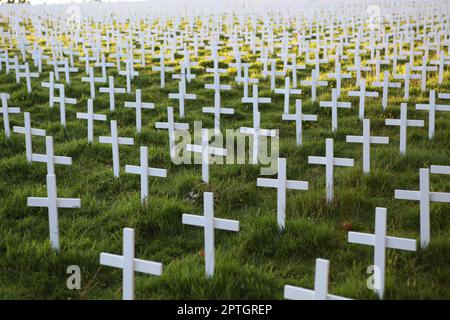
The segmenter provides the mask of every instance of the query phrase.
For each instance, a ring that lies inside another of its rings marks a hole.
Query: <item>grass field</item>
[[[53,252],[49,242],[47,209],[27,207],[27,196],[46,196],[46,166],[42,163],[26,163],[24,135],[13,134],[10,140],[0,131],[0,299],[121,299],[122,270],[98,265],[100,252],[122,254],[122,228],[134,228],[136,235],[136,257],[164,263],[163,276],[157,277],[136,273],[136,299],[282,299],[284,284],[313,288],[315,258],[330,259],[330,293],[357,299],[376,299],[375,294],[366,287],[366,268],[373,263],[373,247],[347,243],[347,226],[356,231],[373,233],[375,206],[388,208],[388,235],[419,239],[419,204],[415,201],[394,200],[394,189],[418,190],[420,169],[432,164],[450,165],[450,113],[436,112],[436,134],[432,141],[428,140],[428,112],[415,110],[415,103],[428,102],[428,92],[420,92],[420,82],[413,82],[408,107],[408,117],[425,120],[425,128],[408,128],[407,155],[399,154],[399,128],[384,126],[384,118],[398,118],[404,89],[390,89],[388,108],[383,113],[380,99],[366,99],[366,118],[371,118],[372,135],[389,136],[390,145],[373,145],[371,175],[362,174],[362,145],[345,143],[345,135],[362,135],[362,124],[358,118],[358,98],[347,97],[346,92],[355,88],[353,80],[344,80],[342,101],[352,101],[352,109],[339,110],[338,130],[334,135],[331,130],[331,111],[311,102],[309,88],[301,87],[304,113],[318,114],[318,121],[304,124],[304,146],[296,147],[294,122],[281,121],[283,95],[271,93],[269,79],[260,79],[260,96],[272,97],[272,104],[260,105],[262,128],[280,130],[280,156],[287,158],[287,179],[310,181],[310,191],[288,191],[285,233],[279,233],[276,222],[276,190],[269,188],[256,188],[256,181],[261,169],[256,165],[211,165],[209,185],[201,182],[201,165],[175,165],[169,160],[168,131],[154,129],[154,121],[166,121],[166,106],[173,106],[178,119],[178,100],[168,100],[168,92],[178,92],[178,82],[169,77],[165,89],[159,88],[159,73],[137,67],[140,75],[132,82],[133,90],[141,88],[143,101],[156,103],[156,110],[144,110],[142,135],[135,134],[135,112],[123,106],[123,101],[134,101],[134,95],[116,95],[116,113],[109,112],[108,95],[98,93],[94,103],[94,112],[108,114],[108,122],[95,122],[96,143],[87,145],[87,121],[76,119],[75,114],[86,110],[89,86],[81,81],[85,66],[78,64],[80,72],[71,76],[71,85],[66,87],[66,96],[77,98],[78,104],[67,107],[67,128],[59,124],[59,106],[49,109],[47,89],[41,88],[40,82],[48,80],[48,65],[38,79],[32,79],[33,92],[27,95],[25,82],[16,85],[14,73],[0,72],[0,92],[11,93],[9,105],[31,113],[32,126],[44,129],[54,138],[55,155],[72,156],[73,166],[56,166],[58,197],[81,197],[81,209],[59,209],[61,253]],[[388,249],[387,258],[385,299],[409,299],[450,298],[450,205],[433,203],[431,207],[431,242],[427,249],[410,252]],[[216,270],[213,279],[204,279],[203,229],[181,224],[181,213],[203,214],[203,191],[214,192],[215,216],[239,220],[242,229],[237,233],[216,231]],[[213,91],[204,89],[204,83],[212,83],[212,76],[205,73],[204,68],[213,64],[201,58],[194,72],[197,76],[187,87],[188,93],[197,93],[197,100],[187,100],[185,123],[202,119],[204,127],[213,128],[213,116],[202,114],[202,107],[213,105]],[[329,206],[325,201],[325,167],[306,163],[309,155],[324,156],[326,137],[335,139],[335,156],[354,158],[354,168],[335,167],[335,203]],[[233,81],[235,70],[231,69],[221,82],[232,84],[233,91],[222,93],[222,106],[235,108],[235,116],[221,116],[221,128],[236,128],[252,125],[251,105],[241,103],[242,88]],[[141,206],[139,177],[124,173],[124,164],[138,165],[140,145],[149,146],[149,166],[168,169],[168,178],[149,178],[149,203]],[[109,122],[112,118],[118,120],[119,136],[134,137],[135,146],[120,146],[121,176],[117,179],[113,177],[111,147],[97,142],[99,135],[110,135]],[[66,286],[68,265],[79,265],[82,275],[81,290],[69,290]],[[450,192],[449,176],[431,175],[431,191]],[[449,72],[442,86],[437,85],[437,73],[430,77],[426,88],[450,93]],[[329,100],[334,81],[329,81],[329,87],[319,89],[318,100]],[[33,137],[34,153],[45,152],[44,138]],[[117,87],[125,87],[125,82],[112,67],[108,73],[115,76]],[[10,116],[11,126],[23,124],[23,114]],[[332,59],[321,71],[322,76],[335,67]],[[299,73],[300,80],[309,77],[312,65]],[[257,75],[263,66],[253,63],[251,73]],[[277,81],[277,88],[285,85],[281,76]],[[256,56],[247,55],[244,60],[255,61]],[[372,74],[366,74],[368,83],[373,82]],[[148,65],[157,65],[157,60],[149,60]],[[228,57],[222,67],[233,61]]]

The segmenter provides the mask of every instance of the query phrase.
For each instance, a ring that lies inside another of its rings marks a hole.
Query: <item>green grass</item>
[[[40,82],[49,79],[47,66],[39,79],[32,79],[33,92],[28,96],[24,82],[17,85],[13,74],[0,73],[0,92],[11,93],[10,105],[31,113],[32,126],[44,129],[54,137],[56,155],[72,156],[73,166],[55,166],[59,197],[80,197],[81,209],[59,209],[59,218],[62,250],[58,254],[51,249],[48,237],[48,218],[46,208],[26,207],[27,196],[45,196],[46,165],[41,163],[26,164],[24,136],[13,134],[10,141],[0,132],[0,299],[121,299],[122,271],[99,265],[100,252],[122,254],[122,228],[134,228],[136,236],[136,257],[164,263],[164,274],[159,277],[136,273],[136,299],[283,299],[283,285],[288,284],[312,288],[314,283],[315,258],[330,259],[330,293],[357,299],[376,299],[374,293],[366,287],[366,268],[373,263],[373,247],[348,243],[343,223],[351,223],[354,231],[374,233],[375,206],[388,207],[388,235],[419,239],[419,203],[394,199],[394,189],[418,189],[419,169],[433,164],[450,165],[450,113],[436,113],[436,135],[432,141],[428,140],[428,112],[414,110],[415,103],[428,101],[428,93],[420,93],[419,82],[413,82],[408,107],[409,118],[425,119],[426,128],[408,128],[407,155],[399,155],[399,128],[384,126],[384,118],[398,118],[404,90],[391,89],[388,108],[384,113],[381,108],[381,99],[367,99],[365,116],[371,119],[372,135],[389,136],[391,144],[372,146],[371,175],[362,175],[362,145],[345,143],[345,135],[361,135],[363,125],[358,119],[357,98],[347,97],[346,92],[355,88],[352,81],[343,80],[342,100],[352,101],[353,108],[339,111],[338,130],[334,135],[331,130],[331,111],[311,102],[309,88],[302,87],[303,111],[318,115],[318,122],[304,124],[304,147],[295,146],[295,123],[281,120],[284,96],[271,93],[268,79],[260,81],[260,96],[272,96],[272,104],[260,106],[262,128],[280,128],[280,156],[287,158],[287,179],[310,181],[310,191],[287,191],[286,231],[281,234],[276,226],[276,193],[274,189],[256,187],[259,165],[211,165],[209,185],[201,182],[201,165],[174,165],[169,159],[167,130],[154,130],[154,121],[166,121],[166,106],[174,106],[178,120],[178,101],[168,99],[168,92],[177,92],[178,84],[168,76],[165,90],[159,88],[159,73],[139,68],[140,75],[133,82],[133,90],[141,88],[143,101],[156,103],[156,110],[144,110],[142,135],[135,134],[135,113],[123,107],[124,100],[133,101],[134,95],[116,95],[116,112],[109,113],[108,95],[98,93],[94,105],[94,112],[108,114],[108,122],[95,122],[95,136],[109,135],[109,119],[118,119],[120,136],[135,137],[135,146],[120,146],[121,176],[117,179],[113,177],[110,145],[87,144],[87,123],[74,117],[76,112],[85,112],[89,93],[88,84],[80,82],[85,68],[79,64],[80,72],[70,77],[72,85],[66,87],[67,97],[77,98],[79,103],[67,107],[67,128],[59,125],[59,107],[48,108],[48,90],[41,88]],[[414,253],[387,249],[386,299],[411,299],[450,298],[450,205],[433,203],[431,207],[431,244],[425,249]],[[202,194],[205,190],[214,192],[216,217],[240,220],[240,233],[216,231],[216,269],[213,279],[205,280],[203,251],[203,229],[181,224],[181,213],[202,214]],[[213,127],[213,116],[201,114],[202,107],[213,105],[213,92],[203,87],[213,79],[203,69],[210,64],[201,58],[200,67],[193,69],[197,76],[187,87],[188,93],[197,93],[197,100],[186,102],[186,123],[202,119],[204,127]],[[325,201],[325,168],[307,164],[308,155],[324,155],[326,137],[335,139],[335,156],[354,158],[355,168],[335,168],[335,203],[329,206]],[[252,124],[251,106],[240,103],[243,88],[233,83],[234,69],[221,82],[232,84],[233,90],[222,94],[222,106],[235,108],[236,115],[221,117],[222,128],[238,128]],[[124,164],[138,164],[140,145],[149,146],[149,166],[168,169],[168,178],[149,178],[150,200],[145,206],[141,206],[139,176],[124,174]],[[82,273],[82,290],[68,290],[66,268],[70,265],[79,265]],[[431,175],[431,191],[450,192],[449,176]],[[435,76],[429,77],[428,88],[444,92],[450,91],[447,71],[444,85],[439,87]],[[34,153],[45,152],[44,138],[33,137]],[[329,100],[333,80],[328,87],[319,89],[318,100]],[[23,115],[11,115],[11,126],[23,124]],[[111,69],[109,74],[116,76],[116,86],[125,87],[124,79]],[[299,73],[300,80],[310,73],[310,68]],[[263,66],[252,65],[251,73],[257,73]],[[284,79],[277,79],[277,88],[284,85]],[[333,60],[322,71],[333,69]],[[257,56],[246,56],[246,60],[253,61]]]

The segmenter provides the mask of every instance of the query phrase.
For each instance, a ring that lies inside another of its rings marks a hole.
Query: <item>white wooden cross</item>
[[[287,189],[304,190],[308,190],[308,182],[306,181],[286,180],[286,158],[278,158],[278,175],[277,179],[263,178],[257,178],[257,186],[262,187],[268,187],[277,189],[277,221],[280,231],[283,231],[285,229],[286,209],[286,193]]]
[[[355,232],[348,232],[348,242],[353,243],[374,246],[374,291],[378,294],[379,298],[383,298],[385,283],[386,248],[399,249],[401,250],[416,251],[416,240],[410,239],[387,236],[386,234],[387,222],[387,209],[378,207],[377,206],[375,214],[375,233],[371,234]]]
[[[214,231],[215,229],[238,232],[239,230],[239,221],[226,219],[214,218],[214,204],[213,193],[209,192],[204,192],[203,196],[204,202],[204,216],[185,214],[182,215],[182,223],[184,224],[202,227],[204,228],[204,241],[205,263],[206,278],[210,278],[214,275],[215,263],[215,256]]]
[[[311,99],[313,102],[316,101],[317,95],[317,87],[322,86],[327,86],[329,82],[325,81],[319,81],[318,78],[318,71],[314,69],[312,71],[312,76],[310,81],[302,80],[300,82],[301,85],[304,86],[311,86]]]
[[[240,133],[242,134],[253,135],[252,160],[252,164],[257,164],[259,160],[260,144],[260,137],[263,136],[276,138],[276,131],[274,130],[260,129],[260,112],[254,109],[253,114],[253,128],[247,127],[240,127]]]
[[[303,114],[302,111],[302,100],[300,99],[296,99],[296,113],[294,114],[283,114],[282,116],[282,120],[291,121],[295,121],[296,129],[296,142],[297,146],[302,146],[303,125],[302,126],[303,121],[317,121],[317,115],[313,115]]]
[[[167,110],[168,118],[167,122],[155,122],[155,128],[160,129],[168,129],[169,137],[169,142],[170,158],[173,160],[175,157],[175,130],[189,130],[189,124],[187,123],[175,123],[174,120],[173,107],[168,107]]]
[[[395,190],[395,199],[411,200],[415,200],[420,202],[420,229],[421,247],[424,248],[429,244],[430,240],[430,202],[441,202],[450,203],[450,193],[438,192],[430,192],[430,184],[429,177],[430,169],[426,168],[421,168],[419,172],[420,176],[419,191],[401,190]],[[433,168],[432,172],[437,170]]]
[[[165,86],[165,72],[170,71],[170,72],[174,71],[174,68],[172,67],[165,67],[164,46],[161,46],[160,49],[160,54],[159,58],[160,62],[160,66],[158,67],[153,66],[152,69],[154,71],[160,71],[160,84],[161,88],[164,88]]]
[[[72,157],[56,156],[54,155],[53,138],[52,136],[46,136],[46,154],[32,154],[32,161],[46,163],[47,167],[47,174],[55,174],[54,166],[55,164],[68,165],[72,165]]]
[[[427,57],[425,54],[422,58],[422,64],[419,66],[413,66],[412,65],[411,70],[421,72],[420,76],[421,82],[421,90],[422,92],[426,90],[426,86],[427,72],[430,71],[438,71],[437,67],[435,66],[427,66]]]
[[[126,77],[126,91],[127,93],[131,93],[131,81],[134,77],[139,75],[139,73],[133,69],[133,61],[132,61],[129,59],[128,58],[125,62],[125,70],[121,70],[119,71],[119,75],[122,75]]]
[[[337,89],[333,87],[332,92],[332,100],[330,101],[320,101],[319,106],[322,107],[326,107],[331,108],[332,129],[334,133],[337,129],[338,125],[338,108],[347,108],[347,109],[351,108],[351,103],[349,102],[338,102],[338,96]]]
[[[271,89],[273,92],[275,89],[275,81],[277,76],[284,76],[286,72],[282,72],[276,71],[276,60],[274,59],[270,59],[271,65],[271,69],[269,72],[270,79]]]
[[[285,285],[284,290],[284,298],[292,300],[350,300],[350,299],[334,295],[328,293],[329,279],[329,261],[324,259],[316,259],[315,279],[314,284],[314,290],[306,289],[289,285]]]
[[[387,71],[384,71],[383,81],[381,82],[378,81],[372,82],[372,86],[377,87],[382,87],[382,104],[383,110],[386,110],[387,106],[388,98],[388,92],[389,88],[399,88],[401,87],[401,83],[391,82],[389,80],[389,71],[385,70]]]
[[[297,88],[298,83],[297,76],[297,70],[305,70],[307,66],[303,65],[297,65],[297,55],[295,54],[291,54],[287,56],[290,57],[291,57],[291,65],[287,65],[287,69],[291,71],[292,75],[292,84],[293,88]]]
[[[378,97],[378,92],[374,91],[366,91],[366,80],[361,78],[360,83],[360,90],[358,91],[349,91],[348,94],[350,96],[355,96],[359,97],[359,116],[360,120],[364,120],[365,110],[365,98],[368,97]]]
[[[100,264],[103,265],[123,269],[123,300],[134,300],[134,272],[139,272],[159,276],[161,276],[163,271],[163,266],[161,263],[139,259],[135,258],[135,244],[134,229],[128,228],[124,228],[123,233],[123,256],[102,252],[100,255]]]
[[[2,111],[4,126],[5,134],[7,138],[10,138],[10,131],[9,114],[16,114],[20,113],[20,108],[16,107],[8,107],[8,100],[11,96],[7,93],[0,93],[1,100],[2,106],[1,113]]]
[[[424,121],[422,120],[408,120],[407,117],[407,103],[401,103],[401,108],[400,119],[385,119],[385,124],[391,126],[399,126],[400,128],[400,153],[405,154],[406,154],[407,127],[409,126],[418,127],[423,127],[424,125]]]
[[[360,136],[346,135],[346,142],[351,143],[362,143],[363,147],[363,173],[370,173],[370,144],[389,144],[389,137],[370,136],[370,119],[363,119],[363,134],[364,135]]]
[[[24,112],[24,126],[22,127],[18,126],[14,126],[13,128],[13,132],[23,134],[25,135],[26,155],[27,160],[30,164],[32,161],[32,137],[33,135],[40,136],[45,136],[46,134],[46,130],[32,128],[31,125],[30,113],[28,112]]]
[[[66,98],[65,95],[65,89],[64,84],[55,84],[55,88],[59,90],[59,97],[54,97],[53,101],[60,104],[60,121],[61,123],[65,128],[66,124],[66,120],[65,105],[68,104],[75,104],[77,103],[77,99],[73,98]]]
[[[55,87],[54,74],[55,73],[51,72],[49,74],[49,82],[43,82],[42,81],[41,86],[45,88],[49,88],[49,104],[50,108],[53,108],[54,104],[54,93]]]
[[[154,109],[156,104],[152,103],[148,103],[142,102],[141,95],[141,91],[140,89],[136,89],[136,100],[135,102],[131,102],[125,101],[125,107],[128,108],[135,108],[136,110],[136,127],[137,133],[141,134],[142,126],[142,109]]]
[[[100,62],[97,62],[93,65],[96,67],[100,67],[102,72],[102,77],[98,79],[101,79],[102,81],[100,82],[106,82],[107,76],[107,72],[106,68],[109,67],[114,67],[115,65],[114,63],[110,63],[106,62],[105,55],[103,54],[102,53]],[[145,64],[144,65],[145,67]]]
[[[210,113],[214,114],[214,129],[216,133],[220,132],[220,120],[221,114],[234,114],[234,109],[232,108],[221,108],[220,103],[221,105],[221,99],[220,92],[219,90],[215,90],[214,97],[214,107],[203,107],[202,112],[205,113]]]
[[[335,67],[335,72],[333,73],[328,73],[327,76],[336,80],[336,89],[337,97],[340,97],[341,91],[341,84],[343,79],[349,79],[351,78],[351,74],[343,73],[341,73],[341,66],[340,62],[336,62]]]
[[[148,148],[144,146],[140,146],[140,166],[128,165],[125,166],[125,172],[127,173],[140,175],[141,185],[141,199],[142,203],[146,202],[148,198],[148,176],[163,177],[167,177],[167,169],[161,169],[148,167]]]
[[[95,114],[93,108],[93,101],[92,99],[88,99],[87,113],[83,113],[77,112],[76,114],[76,118],[79,119],[83,119],[87,120],[88,138],[88,143],[93,143],[94,137],[94,120],[101,121],[105,121],[107,120],[107,116],[102,114]]]
[[[308,163],[313,164],[326,165],[326,198],[328,203],[332,203],[334,198],[334,166],[340,166],[353,167],[354,163],[353,159],[345,158],[338,158],[334,157],[334,143],[333,139],[328,138],[330,139],[326,139],[326,152],[325,157],[313,156],[308,156]]]
[[[242,103],[252,103],[253,107],[253,112],[257,112],[260,110],[258,109],[259,103],[271,103],[271,98],[259,97],[258,90],[258,85],[254,84],[253,87],[253,96],[248,98],[242,98]]]
[[[445,53],[443,50],[439,52],[438,56],[439,58],[435,60],[431,60],[431,63],[435,65],[437,65],[438,71],[438,83],[440,86],[443,82],[444,76],[444,66],[446,65],[450,65],[450,61],[446,61],[445,58]]]
[[[356,84],[358,85],[360,84],[361,76],[362,72],[368,72],[372,69],[370,67],[366,66],[367,67],[361,66],[361,57],[359,56],[355,56],[355,62],[354,66],[348,67],[347,68],[348,71],[354,71],[356,74]]]
[[[103,136],[99,136],[99,142],[102,143],[112,144],[113,167],[114,177],[119,177],[120,168],[119,157],[119,145],[134,145],[134,139],[130,138],[118,137],[117,122],[116,120],[111,120],[111,137]]]
[[[301,90],[299,89],[292,89],[290,86],[290,79],[289,77],[285,77],[285,85],[284,89],[278,88],[275,89],[275,93],[284,94],[284,114],[289,114],[289,100],[290,94],[300,95],[301,94]]]
[[[184,101],[185,99],[189,100],[193,100],[197,99],[196,94],[188,94],[185,92],[186,88],[185,83],[185,79],[184,77],[180,79],[179,84],[179,92],[177,93],[169,93],[168,97],[170,98],[168,99],[178,99],[179,101],[179,114],[180,118],[184,118],[185,114],[185,103]]]
[[[202,138],[201,145],[189,144],[186,145],[186,150],[189,152],[200,153],[202,156],[202,179],[205,183],[209,183],[209,171],[210,155],[221,156],[227,156],[227,150],[223,148],[211,147],[209,145],[209,134],[208,129],[202,129]]]
[[[21,77],[25,77],[26,79],[27,93],[31,93],[32,91],[31,82],[31,78],[35,78],[39,77],[39,74],[30,72],[28,61],[24,66],[24,71],[18,73],[19,78]]]
[[[91,99],[95,99],[95,83],[98,82],[104,82],[102,78],[94,77],[94,71],[93,67],[89,67],[89,76],[87,77],[82,77],[81,81],[84,82],[88,82],[90,86],[90,97]]]
[[[404,81],[404,98],[405,100],[409,99],[409,89],[410,81],[413,79],[420,79],[422,78],[421,75],[417,74],[411,74],[411,68],[409,63],[408,62],[405,66],[405,74],[394,74],[394,79],[403,79]]]
[[[81,204],[81,200],[78,198],[58,198],[57,195],[56,178],[55,174],[47,174],[46,178],[47,182],[47,197],[27,197],[27,206],[34,207],[48,207],[50,241],[53,249],[60,252],[59,228],[58,215],[58,208],[80,208]]]
[[[450,105],[446,105],[436,104],[435,99],[436,101],[436,95],[434,90],[430,90],[430,94],[429,99],[430,100],[429,104],[416,104],[416,110],[425,110],[429,111],[429,137],[430,141],[434,136],[435,128],[435,115],[436,111],[450,111]]]
[[[114,77],[112,76],[108,76],[109,82],[109,86],[107,87],[100,87],[99,90],[100,93],[109,93],[110,111],[113,112],[115,111],[115,93],[122,94],[126,93],[126,89],[124,88],[115,88],[114,81]]]
[[[249,75],[249,64],[247,63],[243,63],[242,66],[244,71],[243,72],[243,76],[241,77],[238,76],[234,79],[239,83],[243,82],[243,98],[249,98],[248,95],[248,90],[249,84],[255,84],[259,83],[259,79],[255,78],[250,78]]]

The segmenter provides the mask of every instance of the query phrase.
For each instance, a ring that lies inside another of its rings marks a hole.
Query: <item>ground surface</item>
[[[433,164],[450,165],[450,114],[436,113],[436,136],[430,143],[427,128],[408,128],[407,155],[402,157],[398,151],[399,128],[384,126],[384,118],[398,118],[404,90],[392,90],[387,111],[382,112],[380,99],[367,99],[366,116],[371,119],[373,135],[390,137],[390,144],[372,146],[372,171],[370,175],[362,175],[362,145],[345,143],[346,134],[362,134],[362,124],[358,119],[357,98],[347,98],[346,91],[353,89],[353,81],[344,81],[343,100],[352,101],[353,109],[339,110],[338,131],[334,135],[331,130],[331,111],[310,102],[310,88],[301,87],[304,113],[318,114],[318,122],[304,124],[304,147],[296,147],[294,123],[281,120],[284,96],[271,93],[268,78],[260,82],[260,96],[272,96],[272,104],[260,106],[262,127],[281,129],[280,156],[287,158],[287,179],[310,181],[310,191],[288,191],[286,229],[281,235],[276,226],[276,193],[275,189],[255,187],[260,167],[251,165],[211,165],[209,185],[202,183],[200,165],[173,165],[169,159],[167,130],[154,130],[154,121],[166,121],[166,106],[173,106],[178,117],[177,101],[168,99],[168,92],[177,92],[177,83],[168,76],[167,87],[160,90],[158,73],[136,67],[140,74],[133,82],[133,89],[142,88],[143,101],[156,103],[156,109],[143,111],[143,133],[136,135],[134,111],[123,107],[123,100],[134,101],[134,95],[116,95],[117,111],[110,114],[107,94],[98,94],[94,104],[95,112],[109,115],[107,120],[118,119],[120,136],[135,137],[135,146],[120,146],[121,177],[113,178],[111,145],[87,144],[86,121],[76,119],[75,112],[85,112],[90,88],[80,80],[85,68],[79,63],[80,73],[71,76],[72,85],[66,88],[67,96],[78,98],[78,104],[67,107],[67,129],[59,125],[59,107],[48,108],[48,90],[40,87],[40,82],[48,79],[49,67],[45,68],[39,80],[33,79],[33,94],[27,95],[25,83],[17,85],[13,74],[0,73],[0,92],[11,93],[10,105],[31,113],[33,127],[46,129],[54,138],[56,155],[72,156],[73,166],[56,166],[59,197],[81,197],[81,209],[59,209],[62,250],[58,255],[49,245],[47,209],[26,207],[28,196],[46,196],[46,165],[41,163],[26,164],[24,136],[13,134],[10,140],[0,131],[0,299],[121,299],[122,275],[120,270],[98,265],[100,252],[122,254],[122,228],[134,227],[136,235],[136,257],[164,263],[164,275],[159,277],[136,273],[136,299],[283,298],[283,285],[288,284],[312,288],[314,283],[315,258],[330,259],[330,293],[357,299],[372,299],[376,297],[366,286],[366,268],[373,263],[373,247],[348,243],[344,223],[351,224],[352,230],[373,233],[375,206],[388,208],[388,235],[419,239],[419,203],[394,199],[394,189],[418,190],[419,169]],[[450,298],[450,206],[433,203],[431,207],[431,243],[428,248],[415,253],[387,249],[386,299]],[[241,225],[240,233],[216,231],[216,271],[213,279],[205,280],[203,251],[203,232],[201,228],[181,225],[181,213],[203,214],[202,194],[205,190],[214,192],[216,216],[239,220]],[[205,74],[203,67],[212,65],[200,59],[201,68],[193,68],[198,77],[188,85],[188,93],[197,93],[197,100],[186,102],[186,123],[201,119],[205,127],[213,127],[213,116],[201,114],[202,107],[213,105],[213,91],[203,89],[205,83],[212,83],[212,77]],[[355,159],[355,168],[335,168],[335,204],[325,204],[325,167],[306,163],[309,155],[324,156],[325,138],[335,139],[335,156]],[[150,178],[150,200],[146,206],[141,206],[139,177],[124,173],[124,164],[138,164],[140,145],[149,146],[149,166],[168,169],[168,178]],[[223,83],[232,83],[233,90],[222,94],[223,106],[235,108],[235,116],[222,116],[222,128],[236,128],[252,125],[251,106],[240,103],[242,88],[231,81],[234,69],[222,79]],[[428,102],[428,92],[420,93],[420,83],[414,81],[408,103],[409,118],[428,120],[427,112],[414,110],[415,103]],[[66,268],[70,265],[79,265],[82,273],[82,290],[68,290]],[[450,192],[449,176],[431,175],[432,191]],[[446,72],[445,85],[438,87],[434,76],[428,81],[428,88],[450,93],[450,83]],[[110,135],[109,121],[95,123],[95,136]],[[35,136],[33,142],[34,152],[41,153],[45,150],[44,139]],[[319,89],[318,100],[330,100],[331,80],[328,87]],[[116,76],[116,86],[125,86],[124,78],[111,69],[108,74]],[[12,115],[10,125],[23,125],[23,115]],[[309,77],[312,65],[307,72],[299,71],[300,80]],[[332,70],[335,63],[331,62],[321,71]],[[252,73],[261,70],[261,65],[252,65]],[[276,87],[282,87],[285,81],[278,79]],[[148,59],[149,64],[156,65],[157,61]],[[256,57],[246,56],[253,62]]]

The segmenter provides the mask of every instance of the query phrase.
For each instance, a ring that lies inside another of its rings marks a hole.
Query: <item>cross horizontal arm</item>
[[[239,231],[239,221],[226,219],[214,218],[214,228],[217,229],[229,231]],[[182,223],[185,224],[196,226],[204,227],[205,225],[205,218],[202,216],[187,214],[183,214],[182,217]]]
[[[138,259],[134,259],[134,271],[139,272],[155,275],[162,275],[162,269],[163,267],[161,263],[149,261]],[[123,268],[123,256],[113,254],[105,253],[100,253],[100,264],[117,268]]]
[[[386,247],[394,249],[398,249],[412,251],[416,251],[416,240],[394,237],[386,236],[385,240]],[[355,232],[348,232],[348,242],[367,245],[375,246],[375,235],[371,234]]]

